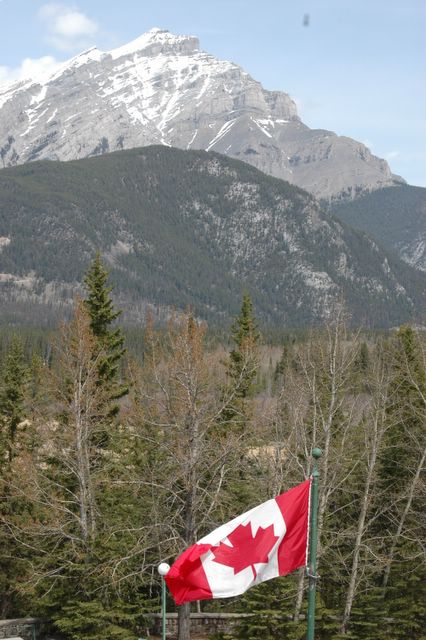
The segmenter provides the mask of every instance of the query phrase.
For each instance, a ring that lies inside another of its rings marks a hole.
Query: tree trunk
[[[347,631],[347,627],[350,617],[356,591],[356,587],[359,567],[361,546],[365,528],[366,517],[371,495],[371,490],[381,437],[383,430],[378,428],[378,420],[376,416],[374,427],[374,438],[372,444],[372,449],[370,458],[368,462],[367,474],[364,487],[360,512],[357,525],[357,530],[352,562],[350,578],[346,599],[344,613],[340,632],[344,635]]]
[[[195,507],[197,488],[197,467],[200,453],[199,449],[200,445],[199,440],[199,427],[197,418],[194,414],[190,416],[189,425],[189,454],[187,471],[188,487],[186,498],[185,511],[185,528],[184,537],[187,547],[195,543]],[[186,603],[178,608],[178,640],[190,640],[190,603]]]
[[[194,512],[195,490],[195,485],[192,485],[187,495],[187,499],[185,519],[185,537],[186,545],[189,546],[194,543]],[[185,603],[178,608],[178,640],[190,640],[190,603]]]
[[[190,640],[190,603],[186,603],[178,607],[178,640]]]
[[[301,567],[299,570],[297,590],[297,594],[296,599],[294,613],[294,622],[298,622],[300,618],[300,614],[302,606],[303,600],[304,591],[305,573],[305,567]]]
[[[82,389],[83,385],[80,371],[76,390],[74,398],[74,402],[76,441],[76,461],[77,467],[76,471],[79,485],[79,501],[80,523],[83,538],[86,543],[94,537],[95,529],[95,507],[92,484],[90,461],[90,454],[88,449],[90,440],[90,428],[83,410],[84,396]]]
[[[426,449],[425,449],[420,460],[410,486],[410,488],[405,507],[398,524],[397,530],[394,535],[388,557],[388,560],[385,569],[382,582],[382,587],[386,590],[395,553],[405,522],[410,510],[414,496],[415,490],[426,461]]]

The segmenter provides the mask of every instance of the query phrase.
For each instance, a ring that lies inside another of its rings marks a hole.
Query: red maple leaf
[[[227,536],[232,546],[221,542],[220,545],[211,549],[214,555],[214,561],[233,568],[235,575],[251,565],[253,572],[255,579],[257,574],[254,564],[261,563],[267,563],[269,554],[279,537],[274,535],[273,524],[266,528],[259,527],[254,538],[252,533],[251,522],[246,525],[239,524],[234,531]]]

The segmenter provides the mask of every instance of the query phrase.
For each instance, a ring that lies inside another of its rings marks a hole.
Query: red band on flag
[[[308,535],[309,497],[311,481],[308,480],[275,498],[283,515],[286,525],[286,533],[278,551],[279,575],[285,575],[306,564],[307,537]]]
[[[195,544],[181,554],[172,566],[165,579],[167,585],[173,595],[176,604],[179,605],[189,601],[195,600],[212,599],[212,594],[203,567],[200,556],[209,551],[212,545],[208,544]]]

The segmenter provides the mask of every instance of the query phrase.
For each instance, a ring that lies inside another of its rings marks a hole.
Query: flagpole
[[[161,599],[162,623],[162,640],[166,640],[166,588],[165,577],[170,569],[170,566],[166,563],[161,563],[157,569],[161,577],[162,590]]]
[[[317,460],[321,457],[322,453],[321,449],[317,448],[313,448],[312,452],[312,456],[314,460],[313,465],[310,501],[309,557],[308,561],[307,574],[309,579],[308,598],[308,613],[307,636],[307,640],[314,640],[315,628],[316,583],[317,579],[316,571],[317,557],[317,540],[318,536],[317,527],[318,497],[318,482],[319,474],[317,466]]]

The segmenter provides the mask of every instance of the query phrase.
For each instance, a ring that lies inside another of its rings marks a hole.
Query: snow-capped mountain
[[[322,198],[349,196],[391,185],[402,180],[392,174],[386,162],[372,155],[366,146],[347,137],[340,137],[330,131],[310,129],[300,121],[294,101],[285,93],[266,90],[237,64],[219,60],[200,49],[198,38],[191,36],[177,36],[160,29],[152,30],[126,45],[105,53],[93,48],[65,63],[53,73],[37,80],[22,82],[0,88],[0,156],[4,167],[41,159],[68,160],[103,154],[114,150],[159,144],[187,149],[213,150],[243,160],[272,175],[289,181]]]

